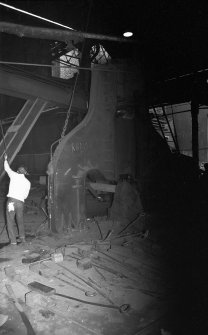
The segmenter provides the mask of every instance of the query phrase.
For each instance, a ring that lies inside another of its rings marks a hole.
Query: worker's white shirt
[[[7,197],[11,197],[13,198],[24,202],[24,201],[28,196],[30,189],[31,185],[30,181],[26,178],[24,174],[20,174],[12,170],[9,165],[7,161],[5,161],[4,164],[4,168],[8,175],[10,179],[9,190]]]

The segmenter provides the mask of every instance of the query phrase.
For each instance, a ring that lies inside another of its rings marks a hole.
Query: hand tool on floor
[[[95,267],[93,267],[95,271],[99,274],[102,279],[106,281],[106,279],[104,275]]]
[[[130,310],[130,305],[128,304],[124,304],[120,306],[114,305],[107,305],[99,303],[91,302],[79,299],[69,296],[68,296],[61,294],[56,293],[55,295],[66,298],[72,300],[80,302],[86,304],[102,307],[106,307],[107,308],[119,310],[120,313],[123,313]]]
[[[53,259],[51,258],[53,257],[42,258],[41,260],[41,256],[36,256],[38,257],[27,257],[22,259],[22,263],[25,264],[37,263],[45,261]]]
[[[61,265],[59,264],[60,267],[67,271],[74,276],[83,282],[88,286],[94,289],[95,291],[102,296],[112,304],[113,304],[112,300],[103,292],[98,288],[91,282],[90,281],[85,279],[74,272],[63,265]]]
[[[109,229],[105,237],[104,237],[101,229],[99,224],[97,220],[94,220],[94,221],[96,224],[99,230],[100,236],[101,238],[99,240],[100,242],[104,242],[109,236],[110,238],[111,233],[112,235],[113,230],[111,229]]]
[[[128,311],[130,309],[130,305],[128,304],[124,304],[120,306],[114,305],[116,304],[108,305],[99,303],[91,302],[80,299],[70,296],[58,293],[56,293],[56,291],[54,288],[44,285],[41,283],[35,281],[28,284],[28,288],[32,290],[43,294],[48,296],[53,295],[58,296],[69,299],[75,301],[80,302],[84,304],[87,304],[95,306],[104,307],[113,309],[117,309],[121,313]]]
[[[109,229],[106,235],[101,241],[104,242],[106,240],[107,240],[108,237],[110,237],[113,231],[111,228],[110,231]]]
[[[57,265],[63,268],[67,271],[92,288],[99,294],[107,300],[114,306],[116,306],[117,309],[119,309],[123,306],[124,306],[120,312],[124,312],[130,309],[130,305],[129,304],[125,304],[119,307],[115,305],[113,301],[103,292],[91,282],[90,281],[83,278],[72,271],[70,270],[66,267],[63,265],[59,264]],[[111,308],[113,308],[112,306]]]
[[[78,268],[83,271],[88,270],[91,268],[92,268],[91,258],[89,257],[83,257],[79,259],[76,262],[77,268]]]
[[[127,224],[121,231],[116,234],[119,235],[125,231],[128,227],[134,223],[139,219],[141,219],[139,218],[145,216],[145,213],[143,212],[139,212],[141,213],[138,213],[136,217]]]
[[[132,274],[136,275],[135,270],[139,270],[137,269],[133,269],[133,267],[129,264],[127,264],[118,260],[115,258],[109,255],[104,252],[97,250],[97,253],[99,253],[106,257],[107,258],[106,260],[111,263],[115,262],[116,263],[121,267],[122,267],[128,271],[129,272],[134,273]]]
[[[88,291],[82,288],[81,288],[74,284],[61,278],[57,276],[55,276],[53,277],[69,285],[70,286],[71,286],[85,293],[85,295],[91,297],[96,296],[96,292]],[[65,277],[71,279],[68,276],[63,273],[59,273],[62,275],[67,276]]]
[[[34,331],[32,326],[27,316],[24,311],[23,307],[21,305],[18,301],[11,286],[12,285],[6,284],[5,285],[10,296],[11,297],[14,304],[20,314],[20,315],[25,326],[27,330],[27,335],[35,335],[35,331]]]
[[[59,253],[55,252],[50,254],[50,257],[45,257],[45,258],[41,255],[36,253],[34,254],[35,255],[31,254],[26,257],[22,259],[22,263],[25,264],[27,264],[41,262],[49,260],[53,260],[55,263],[62,262],[63,260],[64,255],[60,252]]]
[[[101,287],[96,281],[89,277],[88,278],[88,279],[91,283],[96,285],[97,287],[101,288]]]
[[[95,219],[94,221],[96,224],[98,228],[100,235],[102,241],[103,239],[103,235],[99,224],[97,220]]]
[[[127,276],[120,272],[108,267],[104,265],[100,265],[94,262],[91,262],[91,264],[95,267],[97,267],[104,270],[117,276],[121,278],[128,278]],[[77,259],[81,259],[80,256],[75,253],[72,252],[72,255],[74,256],[68,255],[68,257],[71,257]]]
[[[83,282],[77,280],[73,278],[68,276],[62,271],[58,270],[58,274],[62,274],[68,278],[72,281],[78,284],[79,285],[83,286]]]

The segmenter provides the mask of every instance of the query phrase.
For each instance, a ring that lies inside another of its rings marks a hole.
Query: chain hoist
[[[59,142],[60,143],[63,139],[65,135],[69,120],[72,104],[75,91],[78,79],[79,72],[78,74],[77,72],[74,84],[73,89],[71,96],[69,108],[68,109],[66,118],[64,124],[63,128]]]

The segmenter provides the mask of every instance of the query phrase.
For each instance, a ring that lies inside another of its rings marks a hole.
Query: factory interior
[[[117,0],[32,0],[4,0],[0,5],[0,303],[0,335],[185,335],[208,334],[207,308],[208,304],[206,269],[207,259],[208,185],[208,73],[207,22],[208,4],[201,0],[187,5],[186,1],[131,1],[127,3]],[[25,191],[22,183],[10,190],[13,175],[29,180],[30,189],[23,201],[14,195]],[[11,199],[20,202],[23,209],[23,228],[21,228],[17,209],[11,209],[8,204]],[[9,215],[12,210],[14,214],[11,229]],[[12,172],[6,168],[5,160]]]

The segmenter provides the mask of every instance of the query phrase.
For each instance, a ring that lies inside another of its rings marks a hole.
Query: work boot
[[[26,242],[26,241],[25,237],[19,237],[18,239],[18,243],[25,244]]]

